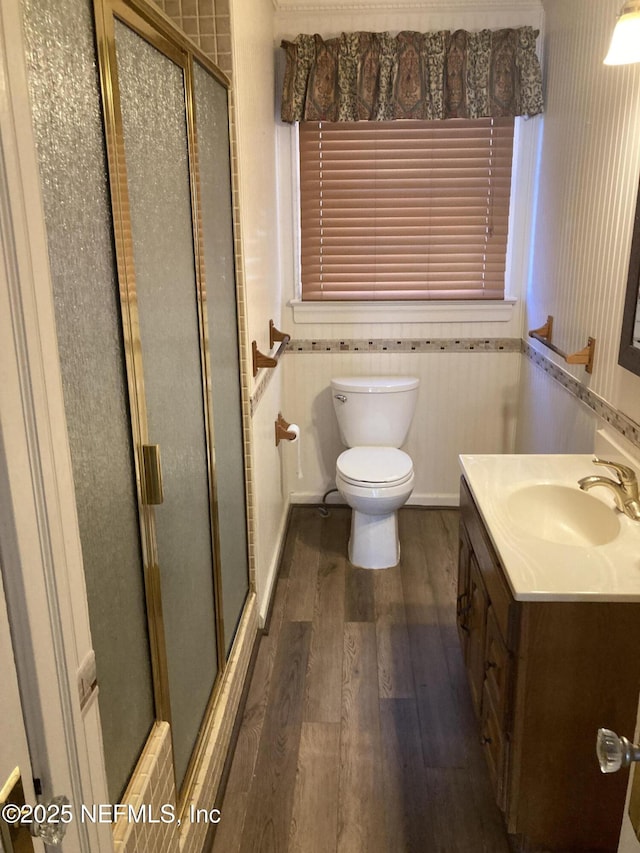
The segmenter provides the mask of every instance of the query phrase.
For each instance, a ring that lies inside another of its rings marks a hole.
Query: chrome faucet
[[[585,477],[578,481],[581,489],[587,491],[595,486],[605,486],[613,493],[617,508],[631,519],[640,521],[640,503],[637,477],[635,471],[630,467],[611,461],[602,460],[595,456],[593,460],[594,464],[608,467],[617,474],[617,480],[602,476],[594,475]]]

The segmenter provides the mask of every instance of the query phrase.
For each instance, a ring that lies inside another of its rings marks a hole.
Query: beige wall
[[[610,67],[602,65],[619,5],[618,0],[545,0],[545,61],[546,103],[540,165],[538,202],[525,321],[529,328],[541,326],[549,313],[554,316],[554,341],[565,351],[581,350],[590,335],[597,339],[594,371],[590,377],[580,366],[564,368],[604,400],[636,421],[640,421],[640,379],[616,364],[631,236],[640,165],[640,66]],[[521,387],[517,447],[520,452],[591,450],[593,445],[590,439],[599,420],[539,370],[527,361]],[[535,344],[554,361],[557,357]]]
[[[516,353],[426,352],[403,354],[361,353],[286,355],[285,407],[289,418],[301,424],[303,480],[297,478],[294,452],[286,453],[286,486],[293,502],[318,499],[334,482],[336,457],[342,449],[328,389],[330,377],[354,373],[408,373],[421,379],[419,405],[406,448],[413,457],[417,480],[412,501],[423,504],[449,504],[457,502],[459,471],[457,457],[460,452],[508,452],[513,451],[520,357]],[[293,311],[285,304],[296,295],[296,239],[295,136],[290,127],[276,121],[279,182],[279,220],[281,224],[282,289],[285,303],[283,322],[296,340],[384,340],[487,338],[520,338],[522,326],[522,301],[528,268],[528,240],[537,136],[541,122],[535,118],[518,128],[524,144],[516,175],[516,202],[512,207],[513,249],[509,264],[509,293],[519,299],[509,322],[415,322],[410,314],[404,322],[353,323],[294,322]],[[279,1],[276,12],[274,45],[277,51],[282,38],[291,38],[300,32],[318,32],[325,36],[351,30],[398,31],[517,26],[530,25],[541,29],[543,20],[540,2],[425,2],[421,9],[402,7],[390,12],[388,5],[371,1],[365,10],[354,3]]]
[[[456,457],[461,453],[507,453],[513,451],[520,353],[489,352],[474,354],[462,352],[428,353],[339,353],[326,355],[314,353],[287,356],[285,397],[290,415],[301,426],[302,480],[297,477],[297,459],[295,445],[284,446],[283,453],[293,502],[317,502],[335,483],[335,460],[344,447],[340,439],[329,386],[332,376],[361,374],[372,375],[402,374],[419,376],[421,381],[416,412],[405,447],[415,463],[416,481],[410,503],[422,505],[458,505],[460,473]]]
[[[233,0],[231,11],[234,92],[235,96],[240,218],[243,248],[245,289],[247,308],[248,344],[255,339],[261,352],[269,353],[269,319],[281,328],[281,281],[278,245],[278,224],[274,114],[273,7],[271,0]],[[275,573],[288,505],[288,496],[282,482],[280,456],[274,442],[274,422],[282,406],[283,368],[281,364],[270,377],[262,369],[253,383],[252,394],[268,379],[269,385],[258,401],[254,399],[252,426],[252,465],[255,572],[260,616],[264,618]]]

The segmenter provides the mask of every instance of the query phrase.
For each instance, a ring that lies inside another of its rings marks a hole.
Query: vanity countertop
[[[527,601],[640,601],[640,522],[629,519],[615,508],[613,495],[607,488],[599,486],[590,490],[588,495],[608,507],[620,528],[613,522],[616,536],[604,544],[580,545],[548,540],[543,530],[534,523],[526,525],[513,514],[513,494],[531,486],[547,484],[570,488],[580,493],[577,481],[589,475],[610,476],[610,470],[594,465],[590,454],[560,455],[461,455],[460,460],[462,470],[506,574],[515,599]],[[606,522],[610,520],[606,512],[603,517]]]

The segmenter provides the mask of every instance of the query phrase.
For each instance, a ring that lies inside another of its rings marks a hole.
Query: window
[[[346,123],[304,122],[299,125],[300,156],[302,300],[307,301],[340,300],[503,300],[512,161],[514,118],[471,120],[367,122]]]

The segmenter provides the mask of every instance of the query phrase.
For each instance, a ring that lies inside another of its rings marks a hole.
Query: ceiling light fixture
[[[612,65],[620,65],[640,62],[640,0],[626,0],[618,16],[607,55],[603,64]]]

